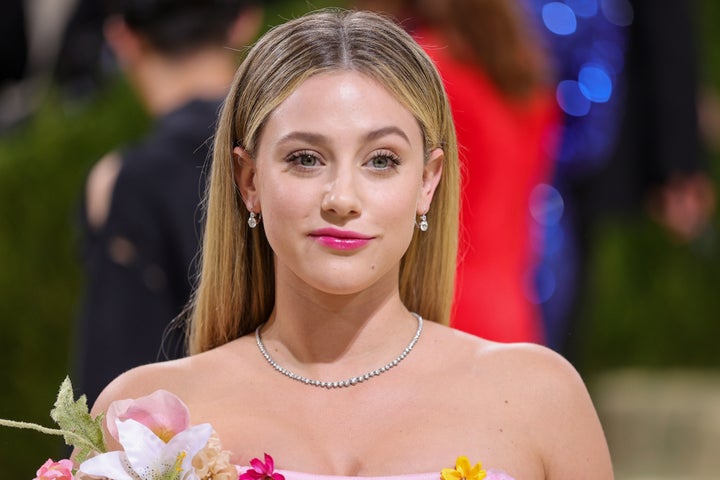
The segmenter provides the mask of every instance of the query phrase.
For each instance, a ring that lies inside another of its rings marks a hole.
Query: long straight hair
[[[274,255],[262,228],[248,229],[247,224],[248,213],[235,182],[235,163],[231,152],[237,144],[254,157],[263,127],[269,116],[304,80],[319,73],[342,70],[356,71],[368,76],[387,88],[416,118],[423,134],[425,152],[438,147],[444,150],[443,173],[427,218],[432,227],[426,232],[416,231],[400,266],[399,291],[405,306],[430,320],[445,323],[449,321],[456,265],[459,198],[458,152],[450,108],[439,76],[432,62],[410,36],[390,20],[373,13],[338,10],[322,10],[285,23],[271,30],[255,44],[238,70],[220,115],[205,203],[206,219],[200,278],[191,303],[188,341],[190,354],[209,350],[251,332],[268,318],[274,306],[275,296]]]

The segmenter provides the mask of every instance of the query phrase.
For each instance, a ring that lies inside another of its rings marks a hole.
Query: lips
[[[308,235],[319,243],[329,248],[339,250],[352,250],[360,248],[368,244],[374,237],[353,231],[330,228],[323,228],[312,232]]]

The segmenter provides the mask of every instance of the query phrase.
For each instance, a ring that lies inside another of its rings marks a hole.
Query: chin
[[[314,283],[310,283],[310,286],[322,293],[335,296],[351,296],[362,292],[368,289],[373,283],[368,283],[348,282],[346,277],[342,282],[336,282],[332,283],[326,279],[322,282]]]
[[[355,270],[346,270],[339,272],[333,272],[329,274],[322,275],[322,271],[318,271],[310,278],[303,279],[310,287],[324,294],[338,296],[350,296],[358,294],[373,288],[377,285],[384,283],[382,276],[360,274]]]

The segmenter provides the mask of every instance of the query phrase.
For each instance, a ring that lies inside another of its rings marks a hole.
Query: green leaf
[[[106,449],[103,437],[102,424],[104,414],[92,418],[89,412],[86,396],[84,394],[75,402],[71,381],[67,376],[60,387],[54,407],[50,413],[53,420],[59,425],[61,429],[71,433],[74,435],[64,435],[66,443],[76,448],[76,461],[81,464],[91,452],[105,453]]]

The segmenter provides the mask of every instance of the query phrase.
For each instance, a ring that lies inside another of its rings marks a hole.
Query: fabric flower
[[[150,395],[136,399],[121,400],[111,403],[107,411],[106,423],[108,432],[115,440],[119,441],[116,421],[132,419],[142,424],[151,430],[166,443],[176,434],[185,430],[190,426],[190,415],[187,406],[175,395],[164,390],[158,390]]]
[[[202,424],[191,427],[174,435],[167,443],[146,426],[135,420],[129,419],[124,421],[116,420],[119,442],[123,446],[123,451],[115,451],[101,454],[87,460],[80,465],[79,470],[86,474],[110,478],[114,480],[143,480],[159,478],[181,478],[185,480],[199,480],[191,464],[192,459],[207,443],[212,431],[210,424]]]
[[[259,459],[255,458],[250,461],[252,468],[248,470],[239,477],[239,480],[285,480],[285,478],[282,474],[274,473],[274,461],[272,457],[266,453],[264,455],[265,463],[261,462]]]
[[[196,454],[192,460],[192,465],[196,473],[200,480],[238,480],[238,473],[236,467],[230,463],[230,452],[222,449],[220,441],[217,434],[213,433],[206,445],[201,451]]]
[[[73,480],[72,470],[74,466],[72,461],[65,459],[56,462],[49,458],[37,471],[35,480]]]
[[[486,471],[482,469],[481,463],[477,463],[472,468],[469,459],[465,456],[460,456],[456,461],[456,465],[455,469],[442,469],[441,474],[441,480],[481,480],[485,479],[487,475]]]

